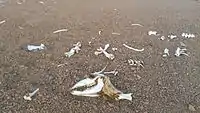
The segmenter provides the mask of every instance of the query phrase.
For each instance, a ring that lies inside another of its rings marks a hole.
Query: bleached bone
[[[175,52],[175,56],[179,57],[180,55],[184,55],[189,56],[186,52],[187,49],[183,48],[185,49],[181,49],[180,47],[178,47]]]
[[[79,96],[91,96],[89,95],[93,96],[97,96],[98,94],[102,89],[104,85],[103,80],[102,78],[98,78],[97,83],[98,84],[94,86],[86,89],[87,90],[79,91],[75,90],[71,92],[71,94]]]
[[[81,43],[79,41],[77,44],[73,44],[74,47],[73,48],[72,47],[70,51],[65,53],[66,58],[67,57],[70,57],[76,53],[80,53],[78,52],[82,49],[80,49],[81,47]]]
[[[39,88],[36,89],[36,90],[31,93],[30,92],[28,96],[27,97],[25,94],[24,99],[27,100],[31,101],[33,96],[39,91]]]
[[[99,76],[94,77],[96,78],[87,78],[80,81],[75,84],[71,89],[73,89],[85,86],[91,86],[95,84],[97,82],[95,82],[97,78],[98,80]]]
[[[118,74],[117,67],[115,70],[107,72],[104,72],[107,67],[107,64],[103,69],[98,72],[91,73],[91,75],[96,76],[105,76],[105,74],[110,74],[117,75]]]
[[[169,56],[169,50],[170,49],[166,48],[165,47],[163,57],[165,57]]]
[[[65,32],[69,30],[67,29],[59,29],[61,30],[57,30],[53,32],[54,34],[62,32]]]
[[[148,31],[148,35],[151,35],[158,36],[160,35],[156,32],[158,31]]]
[[[33,51],[42,50],[46,48],[47,47],[43,44],[39,45],[41,46],[31,45],[27,45],[27,50],[29,51]]]
[[[98,48],[96,52],[95,50],[95,55],[98,55],[103,53],[108,59],[112,60],[116,57],[114,55],[107,52],[106,50],[108,49],[109,45],[110,44],[106,44],[103,50],[100,46],[99,50]]]
[[[140,49],[137,49],[129,46],[125,44],[122,45],[129,49],[140,52],[144,51],[144,48]]]

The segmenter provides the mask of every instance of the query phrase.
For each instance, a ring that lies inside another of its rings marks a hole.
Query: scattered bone
[[[46,46],[43,44],[39,45],[41,46],[35,45],[27,45],[26,49],[29,51],[33,51],[33,52],[46,49]]]
[[[182,33],[182,37],[189,38],[194,38],[196,36],[194,34],[184,33]]]
[[[20,26],[17,27],[22,30],[24,29],[24,28]]]
[[[128,62],[130,66],[131,64],[131,66],[135,64],[134,61],[135,60],[129,59]]]
[[[144,68],[144,62],[142,61],[129,59],[128,62],[129,65],[131,66],[140,67]]]
[[[129,49],[140,52],[144,51],[144,48],[140,49],[137,49],[129,46],[125,44],[122,45]]]
[[[158,31],[149,31],[148,34],[149,35],[159,36],[160,35],[156,32]]]
[[[175,35],[168,35],[168,38],[173,39],[178,37]]]
[[[102,31],[99,31],[98,34],[101,35]]]
[[[186,50],[186,48],[182,49],[181,49],[179,46],[175,52],[175,56],[178,57],[182,55],[190,56],[186,53],[187,48]]]
[[[25,0],[17,0],[17,4],[21,5],[21,4],[25,2]]]
[[[43,1],[39,1],[40,4],[44,4],[44,2]]]
[[[180,42],[180,44],[182,47],[186,47],[186,44],[182,42]]]
[[[90,47],[92,43],[92,42],[90,40],[88,43]]]
[[[54,34],[62,32],[65,32],[69,30],[67,29],[59,29],[61,30],[57,30],[53,32]]]
[[[138,26],[143,27],[143,25],[139,24],[131,24],[131,26]]]
[[[17,0],[17,4],[21,5],[23,3],[21,2],[20,2]]]
[[[36,90],[31,93],[29,93],[28,97],[26,94],[23,98],[26,100],[31,101],[33,96],[39,91],[39,88],[36,89]]]
[[[71,93],[71,94],[79,96],[87,96],[94,97],[98,96],[98,94],[102,89],[104,85],[103,79],[102,78],[98,78],[97,80],[97,84],[96,85],[86,89],[86,90],[81,91],[73,90]]]
[[[100,77],[98,76],[94,77],[96,78],[87,78],[80,81],[75,84],[71,89],[75,89],[79,87],[87,86],[88,87],[93,85],[97,83],[94,82]]]
[[[104,76],[97,76],[93,79],[89,79],[87,78],[81,81],[74,85],[71,89],[72,89],[71,94],[73,95],[82,96],[97,97],[99,96],[108,97],[112,99],[119,100],[124,99],[132,101],[132,93],[125,94],[120,91],[114,87],[109,78],[110,77]],[[81,87],[90,87],[85,89],[87,90],[80,91],[76,90],[72,90],[75,88],[79,88]],[[91,85],[92,83],[92,87]]]
[[[65,64],[60,64],[56,66],[59,67],[66,65],[68,63],[63,63]]]
[[[2,20],[1,22],[0,20],[0,25],[6,22],[6,20]]]
[[[190,104],[189,103],[188,109],[193,112],[197,111],[196,110],[194,106]]]
[[[118,74],[117,67],[115,70],[107,72],[105,72],[106,67],[107,69],[107,64],[103,69],[97,72],[91,73],[91,75],[96,76],[105,76],[106,74],[110,74],[117,75]]]
[[[142,77],[137,74],[134,74],[135,78],[136,76],[138,80],[142,78]]]
[[[95,50],[95,55],[98,55],[103,53],[108,59],[112,60],[116,57],[114,55],[109,53],[106,51],[109,47],[111,45],[107,44],[106,44],[103,50],[100,46],[99,50],[98,48],[96,52]]]
[[[123,100],[121,99],[125,100],[123,99],[127,100],[132,101],[132,93],[128,93],[128,94],[121,93],[120,95],[119,93],[119,97],[115,100]]]
[[[112,35],[120,35],[120,33],[113,32]]]
[[[165,47],[163,57],[165,57],[169,56],[169,50],[170,49],[166,48]]]
[[[143,78],[137,74],[136,73],[136,77],[139,79]]]
[[[162,36],[158,39],[163,40],[167,39],[166,38],[165,36]]]
[[[112,48],[113,51],[117,51],[119,49],[117,48]]]
[[[76,53],[80,53],[78,52],[82,49],[80,49],[81,47],[81,43],[79,41],[77,44],[73,44],[74,47],[73,48],[72,47],[70,51],[65,53],[65,56],[69,58],[70,57]]]
[[[103,73],[105,74],[110,74],[117,75],[118,73],[118,71],[114,70],[115,71],[105,72]]]

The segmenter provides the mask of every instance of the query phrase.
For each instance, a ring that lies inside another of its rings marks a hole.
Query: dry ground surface
[[[0,0],[0,20],[7,20],[0,25],[0,112],[3,113],[181,113],[200,112],[200,13],[200,2],[197,0],[104,0],[42,0],[42,3],[38,0]],[[111,80],[116,87],[124,92],[133,92],[133,102],[124,100],[120,101],[110,101],[100,98],[78,97],[70,94],[69,88],[78,81],[86,77],[92,72],[98,71],[104,67],[107,63],[109,64],[107,70],[112,70],[118,67],[119,75],[111,77]],[[94,51],[101,46],[103,46],[108,43],[113,47],[117,47],[118,51],[113,52],[110,47],[108,51],[114,54],[117,57],[112,61],[106,59],[103,55],[95,56]],[[171,33],[178,35],[179,37],[173,40],[160,40],[155,36],[147,36],[148,30],[156,30],[161,34],[166,36]],[[39,44],[43,43],[47,46],[47,50],[36,52],[28,52],[22,49],[26,44]],[[68,51],[73,46],[71,45],[79,41],[82,43],[82,50],[77,54],[70,58],[64,57],[64,52]],[[187,46],[189,56],[174,57],[174,53],[177,47],[180,46],[180,42],[184,42]],[[127,60],[131,58],[135,60],[140,60],[144,61],[144,68],[140,69],[134,70],[128,65]],[[41,88],[32,101],[24,101],[23,96],[36,88]],[[136,52],[123,47],[123,42],[137,48],[144,48],[144,52]],[[189,39],[180,38],[182,32],[194,33],[197,37]],[[169,48],[170,52],[170,56],[166,58],[162,57],[163,48]],[[67,32],[53,34],[53,31],[67,27]],[[130,24],[140,23],[145,27],[133,26]],[[120,33],[120,35],[113,35],[112,32]],[[101,36],[97,33],[102,30]],[[190,104],[194,109],[188,108]],[[60,63],[65,65],[58,67]],[[91,40],[91,45],[87,44]]]

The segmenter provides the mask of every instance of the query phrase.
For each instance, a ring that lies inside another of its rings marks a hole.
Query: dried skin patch
[[[120,91],[114,87],[109,78],[107,77],[105,77],[104,80],[104,86],[101,92],[103,97],[109,98],[108,97],[112,99],[116,99],[120,96],[117,95],[122,92]]]

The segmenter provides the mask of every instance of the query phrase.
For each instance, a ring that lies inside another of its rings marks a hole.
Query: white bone
[[[145,48],[140,49],[136,49],[125,44],[122,45],[129,49],[140,52],[145,50],[143,49]]]
[[[43,44],[39,45],[41,46],[29,45],[28,44],[27,49],[30,51],[38,50],[42,50],[46,48],[47,47]]]
[[[68,52],[65,52],[65,56],[68,57],[70,57],[76,53],[80,53],[78,52],[82,49],[80,49],[81,47],[81,43],[79,42],[75,44],[72,45],[75,47],[71,48],[72,49]]]
[[[153,35],[157,36],[160,35],[156,32],[158,31],[150,31],[149,30],[148,35]]]
[[[57,30],[53,32],[54,34],[62,32],[65,32],[69,30],[67,29],[59,29],[61,30]]]
[[[98,84],[94,86],[86,89],[87,90],[81,91],[77,91],[75,90],[71,92],[71,94],[79,96],[84,96],[93,95],[99,93],[102,89],[104,85],[103,80],[102,78],[98,78],[97,83]]]
[[[32,100],[32,96],[34,96],[39,90],[39,88],[36,89],[36,90],[31,93],[30,92],[28,96],[27,97],[25,94],[24,99],[27,100],[31,101]]]
[[[189,56],[186,52],[187,49],[183,48],[185,49],[182,49],[178,47],[175,52],[175,56],[179,57],[180,55],[184,55]]]
[[[120,96],[116,99],[122,100],[120,99],[125,99],[131,101],[132,101],[132,93],[125,94],[123,93],[118,95]]]
[[[89,86],[95,84],[95,80],[99,77],[97,76],[94,78],[87,78],[80,81],[74,85],[71,89],[73,89],[84,86]]]
[[[112,60],[116,57],[114,55],[109,53],[106,51],[109,47],[111,45],[107,44],[106,44],[103,50],[100,46],[99,50],[98,48],[97,51],[96,50],[94,54],[97,55],[102,54],[103,53],[108,59]]]

